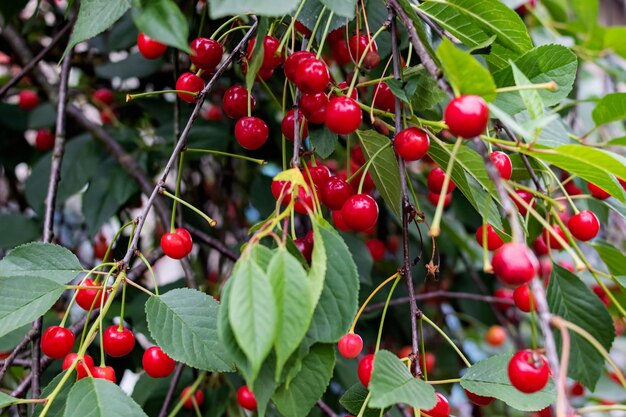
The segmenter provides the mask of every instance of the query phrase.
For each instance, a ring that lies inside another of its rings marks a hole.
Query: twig
[[[159,413],[159,417],[166,417],[168,412],[169,407],[174,397],[175,392],[178,384],[181,378],[184,368],[184,364],[180,363],[177,365],[169,385],[168,390],[161,409]]]
[[[338,416],[325,402],[320,399],[320,400],[317,401],[317,406],[323,411],[330,417],[338,417]]]
[[[556,413],[557,417],[565,417],[567,400],[566,384],[568,363],[570,355],[570,339],[569,330],[561,321],[558,325],[562,336],[562,351],[561,362],[562,366],[558,375],[557,386],[557,394]]]
[[[515,304],[512,300],[500,298],[492,296],[460,292],[451,292],[440,290],[439,291],[435,291],[424,294],[418,294],[414,296],[414,300],[419,301],[441,298],[460,299],[466,299],[490,303],[494,303],[513,306]],[[401,297],[394,299],[389,302],[389,306],[405,304],[410,301],[410,297]],[[370,305],[364,309],[364,313],[372,312],[380,309],[384,307],[385,303],[378,303]]]
[[[17,356],[38,334],[35,329],[31,329],[17,346],[13,350],[9,355],[3,362],[2,369],[0,369],[0,382],[2,380],[8,370],[11,366],[16,360]]]

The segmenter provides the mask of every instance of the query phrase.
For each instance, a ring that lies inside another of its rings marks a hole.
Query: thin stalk
[[[388,307],[392,296],[397,285],[401,280],[402,277],[398,275],[393,284],[386,300],[385,306],[384,306],[380,321],[378,334],[376,344],[375,353],[379,350],[382,337],[382,332],[385,320]]]
[[[279,54],[289,38],[294,26],[301,11],[303,7],[306,2],[306,0],[302,0],[298,8],[294,14],[288,27],[285,32],[285,34],[281,40],[281,41],[277,49],[277,51]]]
[[[310,51],[312,46],[314,42],[312,41],[315,39],[315,35],[321,21],[323,15],[326,10],[326,6],[324,5],[321,10],[317,20],[311,32],[310,38],[310,42],[308,44],[306,48],[306,51]]]
[[[163,188],[159,191],[164,195],[174,200],[179,202],[192,210],[205,219],[209,225],[209,226],[214,227],[216,226],[217,222],[201,211],[194,206],[182,199],[177,197],[169,192]]]
[[[554,91],[558,90],[558,84],[553,81],[543,83],[514,86],[510,86],[506,87],[496,88],[496,93],[515,92],[519,91],[532,90],[543,90]]]
[[[182,408],[184,403],[190,396],[195,395],[196,390],[206,377],[206,372],[201,372],[198,377],[191,386],[186,395],[181,398],[173,409],[168,415],[168,417],[175,417]]]
[[[451,154],[446,171],[442,188],[432,223],[429,232],[429,236],[436,237],[440,235],[440,224],[443,213],[445,198],[446,197],[451,179],[451,174],[456,160],[456,156],[464,139],[459,137],[456,141]]]
[[[422,319],[425,321],[435,329],[450,345],[456,352],[468,368],[472,366],[470,362],[456,345],[445,332],[426,316],[422,313]]]
[[[225,32],[219,37],[217,41],[221,43],[224,39],[226,37],[231,33],[239,30],[243,30],[245,31],[251,28],[251,26],[239,26],[232,28]]]
[[[321,41],[318,47],[318,50],[316,56],[317,59],[321,59],[320,58],[326,38],[326,36],[328,33],[331,22],[334,15],[334,11],[331,11],[327,19],[327,22],[322,36]]]
[[[177,177],[176,181],[175,192],[175,196],[178,198],[180,194],[180,188],[182,177],[182,169],[184,160],[184,156],[185,152],[181,152],[179,157]],[[173,203],[172,214],[171,212],[170,230],[171,234],[175,232],[175,227],[176,213],[178,205],[178,201],[175,200]]]
[[[210,39],[215,39],[215,38],[221,31],[232,23],[241,18],[239,17],[241,16],[237,15],[229,19],[216,29],[211,36]]]
[[[242,155],[234,154],[220,151],[203,149],[193,148],[189,148],[185,150],[185,152],[204,153],[212,154],[231,157],[249,161],[255,163],[259,165],[263,165],[267,163],[267,161],[260,159],[253,158]]]
[[[184,94],[190,95],[194,97],[198,97],[198,93],[182,90],[177,90],[173,89],[171,90],[163,90],[147,92],[142,93],[130,94],[126,94],[126,102],[129,102],[138,98],[142,98],[165,94],[169,93]]]
[[[385,285],[398,277],[400,273],[396,273],[391,276],[378,285],[368,297],[360,308],[356,315],[352,325],[350,329],[349,333],[354,333],[354,330],[359,319],[365,308],[371,300]]]
[[[150,273],[151,277],[154,287],[156,296],[159,296],[159,292],[156,277],[152,268],[149,262],[139,250],[137,250],[135,254],[139,257],[146,266]]]

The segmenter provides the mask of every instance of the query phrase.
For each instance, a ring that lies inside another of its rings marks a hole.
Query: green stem
[[[240,16],[238,15],[229,19],[216,29],[211,36],[210,39],[215,39],[216,36],[225,28],[238,19],[240,19]]]
[[[428,377],[426,363],[426,357],[425,344],[423,332],[423,321],[420,316],[419,322],[419,326],[420,348],[420,355],[422,364],[421,365],[421,370],[425,381],[428,381]]]
[[[122,298],[121,303],[120,318],[120,322],[118,328],[119,332],[123,331],[124,327],[125,308],[126,290],[127,286],[126,284],[126,280],[125,280],[122,287]]]
[[[496,89],[496,93],[514,92],[518,91],[533,90],[545,90],[554,91],[558,90],[558,84],[553,81],[543,83],[514,86],[502,87]]]
[[[470,362],[456,345],[445,332],[426,316],[422,314],[421,318],[434,328],[450,345],[456,352],[468,368],[472,366]]]
[[[358,417],[363,417],[364,414],[368,404],[371,397],[371,391],[369,391],[357,416]]]
[[[322,8],[311,33],[309,42],[307,46],[306,51],[310,51],[312,46],[314,42],[312,41],[315,39],[315,35],[321,21],[323,15],[326,10],[325,4]]]
[[[362,175],[359,187],[359,193],[361,192],[363,181],[371,165],[377,156],[389,147],[391,146],[392,142],[388,142],[380,148],[368,161],[353,173],[351,175],[346,181],[351,182],[360,172],[364,171],[363,175]]]
[[[253,158],[242,155],[225,152],[220,151],[203,149],[193,148],[189,148],[184,152],[205,153],[212,154],[231,157],[245,160],[256,163],[256,164],[263,165],[267,163],[267,161],[260,159]]]
[[[439,236],[440,232],[440,224],[443,213],[445,198],[446,197],[451,179],[451,175],[456,159],[457,154],[464,139],[459,137],[456,141],[451,154],[446,171],[442,188],[431,227],[428,234],[433,237]]]
[[[136,224],[134,220],[131,220],[125,224],[117,231],[108,247],[103,260],[104,261],[109,258],[110,253],[112,250],[114,245],[117,241],[123,230],[129,226],[132,225]],[[105,264],[101,265],[102,266]]]
[[[180,398],[178,402],[171,412],[169,413],[167,417],[175,417],[183,406],[184,402],[191,396],[194,395],[200,384],[202,383],[206,376],[206,372],[202,372],[190,387],[186,395]]]
[[[398,275],[393,284],[388,295],[381,317],[377,339],[376,344],[375,353],[379,350],[382,337],[382,332],[387,311],[391,298],[394,292],[395,288],[400,281],[402,276]]]
[[[302,0],[298,8],[293,16],[289,25],[285,32],[285,34],[281,40],[281,41],[278,48],[277,47],[277,51],[279,54],[282,50],[282,49],[288,40],[292,31],[294,25],[303,7],[306,2],[306,0]]]
[[[589,406],[580,408],[576,410],[578,414],[583,414],[599,412],[608,411],[626,410],[626,405],[614,404],[616,405],[605,405]]]
[[[156,277],[152,268],[149,262],[148,261],[140,251],[136,251],[136,255],[141,259],[146,266],[149,271],[150,272],[152,281],[154,286],[155,294],[158,298],[159,292]]]
[[[356,84],[356,80],[358,79],[358,70],[361,66],[367,54],[370,50],[372,45],[374,44],[376,38],[383,32],[387,30],[387,26],[381,26],[377,31],[370,39],[362,54],[356,66],[351,82],[350,86],[346,95],[350,97],[354,89]]]
[[[208,8],[208,1],[204,3],[204,4],[201,11],[201,19],[197,37],[201,37],[206,18],[206,16]]]
[[[139,98],[143,98],[153,96],[170,93],[183,94],[187,94],[197,98],[198,93],[182,90],[160,90],[158,91],[153,91],[141,93],[133,94],[126,94],[126,102],[129,102],[135,99]]]
[[[198,214],[206,220],[211,227],[216,227],[217,222],[201,211],[189,203],[183,200],[168,192],[166,189],[162,188],[160,191],[162,194],[173,199],[174,200],[179,202]]]
[[[281,133],[281,143],[282,165],[282,169],[283,171],[287,169],[287,161],[286,140],[285,135]],[[282,114],[285,114],[286,106],[286,100],[288,88],[287,89],[288,81],[287,77],[285,79],[283,88],[282,103]]]
[[[281,107],[281,103],[275,95],[271,88],[267,85],[266,81],[259,77],[259,81],[273,100],[277,105],[279,107]]]
[[[175,196],[178,198],[180,194],[180,186],[182,178],[182,170],[185,152],[181,152],[179,157],[177,177],[175,189]],[[173,233],[175,232],[175,224],[176,214],[178,203],[176,200],[173,203],[172,214],[171,212],[170,232]]]
[[[326,38],[326,36],[328,33],[331,22],[334,15],[334,11],[331,11],[327,19],[327,22],[322,36],[321,41],[318,47],[318,52],[317,50],[316,58],[319,59],[321,55]]]
[[[229,35],[229,34],[238,30],[242,30],[245,31],[251,28],[251,26],[246,26],[238,26],[230,29],[225,32],[219,37],[217,41],[221,43],[225,37]]]
[[[535,311],[534,306],[532,306],[532,298],[534,297],[530,297],[531,305],[530,317],[531,327],[531,347],[536,350],[537,346],[538,335],[537,331],[536,318],[537,317]]]
[[[436,380],[426,381],[429,383],[427,384],[436,385],[448,384],[457,383],[461,382],[461,378],[452,378],[454,379]]]

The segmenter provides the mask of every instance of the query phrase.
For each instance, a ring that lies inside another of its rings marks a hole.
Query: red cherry
[[[137,40],[137,44],[139,51],[144,58],[149,59],[157,59],[163,56],[167,49],[166,45],[154,39],[143,33],[139,33]]]
[[[393,144],[395,149],[399,156],[403,158],[406,161],[415,161],[421,159],[427,152],[429,148],[430,142],[429,138],[425,131],[418,128],[412,127],[401,131],[396,135]]]
[[[542,236],[548,247],[555,250],[562,250],[564,247],[554,236],[552,232],[545,228],[544,228]],[[559,225],[555,225],[557,224],[551,226],[552,231],[557,235],[564,241],[567,242],[567,237],[564,232]]]
[[[549,252],[548,248],[545,242],[545,241],[541,235],[539,235],[535,241],[533,243],[533,248],[535,251],[538,256],[547,255]]]
[[[185,399],[183,403],[183,407],[190,410],[194,408],[194,399],[197,406],[203,405],[204,399],[204,395],[203,390],[197,389],[193,395],[191,394],[192,386],[187,386],[181,391],[180,398],[181,400]]]
[[[296,197],[296,200],[294,204],[294,208],[296,212],[302,214],[306,214],[314,209],[315,205],[314,198],[312,192],[313,192],[319,197],[319,193],[314,185],[312,190],[303,187],[299,187]]]
[[[516,190],[515,193],[529,206],[534,209],[536,206],[536,200],[531,193],[523,190]],[[522,216],[526,216],[528,209],[514,198],[513,201]]]
[[[301,111],[309,122],[317,124],[324,124],[326,117],[326,107],[329,101],[328,97],[324,92],[313,94],[302,94],[299,103]]]
[[[35,141],[35,148],[41,151],[48,151],[54,148],[55,140],[55,136],[50,130],[44,129],[39,129],[36,134]]]
[[[41,349],[44,354],[54,359],[59,359],[64,357],[72,350],[75,339],[74,334],[68,329],[58,326],[51,326],[44,332],[41,338]]]
[[[282,199],[282,205],[288,205],[291,200],[291,183],[287,181],[273,180],[271,187],[271,191],[273,195],[276,200]]]
[[[577,381],[576,380],[570,388],[570,394],[573,396],[583,396],[585,392],[585,387],[579,382]]]
[[[105,303],[108,296],[105,290],[104,294],[101,289],[77,289],[76,292],[76,302],[79,306],[85,310],[89,311],[90,309],[95,310],[99,309],[101,305]],[[90,287],[103,285],[101,284],[96,284],[92,279],[86,279],[80,282],[80,286]]]
[[[202,91],[204,87],[204,81],[198,76],[189,72],[181,74],[176,83],[176,90],[187,91],[193,93],[198,93]],[[177,94],[180,99],[189,103],[193,103],[197,100],[197,96],[181,92],[177,93]]]
[[[568,228],[575,238],[581,241],[588,241],[594,238],[598,234],[600,227],[599,221],[594,213],[589,210],[584,210],[571,217],[568,222]]]
[[[295,137],[294,114],[295,113],[293,109],[290,109],[285,115],[281,123],[281,130],[283,134],[288,140],[293,141]],[[298,112],[298,125],[300,132],[300,137],[304,140],[308,135],[308,125],[307,121],[303,117],[302,112]]]
[[[238,389],[237,394],[237,401],[241,407],[248,410],[253,411],[257,409],[257,401],[255,396],[251,390],[247,386],[243,386]]]
[[[350,86],[349,85],[346,81],[342,81],[337,85],[337,89],[341,90],[342,91],[344,95],[347,95]],[[351,93],[349,97],[353,99],[358,101],[358,92],[356,88],[354,88]],[[332,93],[333,97],[340,96],[340,95],[334,92]]]
[[[119,325],[111,325],[104,331],[103,338],[103,349],[110,357],[121,357],[127,355],[133,350],[135,343],[135,338],[133,332],[126,328],[122,328],[120,332]]]
[[[513,290],[506,288],[499,288],[494,291],[493,296],[500,299],[510,301],[514,301],[513,294]],[[501,310],[505,311],[511,308],[511,304],[505,303],[498,303],[498,302],[494,305]]]
[[[223,109],[225,114],[232,119],[239,119],[248,115],[248,91],[242,85],[235,85],[226,90],[223,97]],[[253,96],[250,99],[250,108],[252,112],[255,108],[256,102]]]
[[[296,20],[294,23],[294,26],[296,30],[297,31],[301,34],[307,37],[311,35],[313,33],[305,26],[300,21]]]
[[[372,41],[368,49],[368,44],[370,44],[370,37],[364,34],[359,35],[355,35],[350,38],[348,42],[348,49],[351,59],[356,63],[360,62],[367,49],[367,54],[364,59],[363,64],[364,68],[369,69],[374,68],[380,60],[380,57],[378,53],[376,42]],[[371,61],[366,63],[369,59]],[[376,61],[376,55],[378,58]]]
[[[344,97],[335,97],[331,99],[326,108],[326,125],[331,132],[344,135],[352,133],[357,130],[361,123],[362,119],[362,112],[356,101],[349,97],[342,96]]]
[[[505,153],[500,151],[496,151],[489,154],[491,160],[497,169],[499,173],[501,178],[505,180],[509,180],[512,175],[512,163],[509,156]]]
[[[175,259],[182,259],[190,253],[193,247],[193,241],[188,231],[183,228],[177,228],[175,232],[165,233],[162,237],[160,242],[163,252],[169,257]]]
[[[395,113],[395,103],[396,99],[393,93],[386,83],[383,82],[376,85],[373,92],[373,107],[388,112]]]
[[[350,63],[351,61],[350,53],[348,48],[348,44],[346,42],[344,38],[340,38],[330,44],[330,50],[332,58],[334,59],[339,66],[344,66]]]
[[[494,229],[491,225],[487,224],[487,248],[490,252],[496,250],[501,247],[504,243],[502,239]],[[480,246],[483,246],[484,226],[485,225],[481,225],[476,232],[475,236],[477,241]]]
[[[357,357],[361,352],[363,348],[363,341],[361,337],[357,334],[353,333],[349,333],[340,338],[338,344],[338,348],[339,352],[344,358],[351,359]]]
[[[376,239],[367,239],[365,243],[374,261],[377,262],[384,259],[385,251],[385,244],[383,241]]]
[[[252,116],[246,116],[238,120],[235,126],[235,138],[240,145],[245,149],[250,150],[255,150],[261,147],[268,140],[269,133],[267,125],[262,119]]]
[[[487,331],[485,335],[485,341],[490,345],[496,347],[502,346],[506,340],[507,336],[506,330],[502,326],[496,325],[492,325]]]
[[[142,364],[145,371],[151,378],[164,378],[170,375],[174,370],[176,362],[172,359],[158,346],[152,346],[143,353]]]
[[[75,368],[77,373],[77,381],[88,376],[88,371],[91,371],[91,368],[93,368],[94,364],[92,357],[89,355],[85,354],[82,360],[79,360]],[[69,353],[64,359],[62,364],[62,368],[64,371],[70,368],[77,359],[78,355],[77,353]]]
[[[450,413],[450,409],[448,401],[443,395],[437,392],[436,395],[436,404],[432,409],[428,410],[421,410],[422,413],[427,415],[430,417],[448,417]]]
[[[35,108],[39,105],[39,98],[36,92],[32,90],[23,90],[19,92],[18,101],[18,106],[23,110],[31,110]]]
[[[590,183],[588,183],[588,187],[589,191],[592,195],[594,197],[598,199],[603,200],[608,198],[612,195],[594,184]]]
[[[343,219],[342,211],[340,210],[334,210],[336,211],[332,211],[332,214],[333,222],[338,230],[345,231],[349,231],[350,229],[345,223]]]
[[[535,310],[535,302],[534,297],[532,293],[528,284],[517,287],[514,291],[513,296],[515,304],[521,311],[528,313]]]
[[[280,41],[276,38],[272,36],[265,36],[263,44],[264,49],[263,52],[263,61],[261,66],[263,69],[270,70],[275,68],[282,63],[282,56],[277,52],[280,44]],[[247,58],[249,62],[252,58],[252,54],[256,40],[256,37],[249,42],[247,49]]]
[[[539,391],[545,387],[549,378],[550,370],[547,362],[545,358],[529,349],[525,349],[516,353],[511,359],[508,365],[508,374],[511,384],[520,391],[527,394]]]
[[[354,190],[351,185],[339,176],[335,176],[328,179],[328,181],[322,186],[321,193],[321,201],[332,210],[341,210],[348,199],[354,195]]]
[[[209,121],[218,122],[222,120],[223,114],[222,110],[219,106],[215,105],[210,105],[205,111],[201,112],[201,116],[206,120]]]
[[[366,194],[357,194],[348,198],[344,204],[342,210],[342,217],[347,226],[356,231],[365,231],[373,227],[377,222],[379,210],[376,201],[370,196]]]
[[[361,166],[365,164],[366,163],[365,156],[364,156],[362,148],[359,146],[353,147],[350,153],[351,157],[351,160],[355,162],[359,165]]]
[[[192,41],[190,45],[191,53],[190,57],[192,64],[199,68],[209,72],[213,71],[221,61],[223,53],[223,49],[220,43],[212,39],[200,37]]]
[[[495,399],[496,398],[490,397],[482,396],[472,393],[465,389],[465,393],[469,401],[470,401],[474,404],[480,406],[486,406],[492,403]]]
[[[300,238],[294,239],[294,243],[298,249],[302,254],[306,261],[310,264],[312,255],[313,247],[313,241],[311,237],[307,234],[306,236]]]
[[[90,369],[90,371],[94,379],[95,378],[104,379],[109,381],[116,384],[116,377],[114,369],[110,366],[102,367],[103,366],[95,367],[95,366]]]
[[[92,101],[98,104],[102,104],[108,106],[112,105],[115,99],[113,92],[109,89],[105,88],[101,88],[97,90],[92,94]]]
[[[553,265],[551,259],[547,256],[543,256],[539,259],[540,263],[540,274],[543,279],[547,281],[545,282],[547,283],[550,277],[553,267]]]
[[[432,193],[434,192],[429,191],[427,197],[429,201],[433,206],[437,206],[440,198],[440,194]],[[452,192],[450,192],[445,196],[444,200],[444,204],[443,207],[446,208],[451,204],[452,200]]]
[[[99,112],[99,114],[101,121],[103,125],[107,124],[111,124],[115,115],[115,113],[109,109],[108,110],[104,110]]]
[[[425,355],[424,360],[420,360],[420,366],[423,366],[425,362],[426,373],[432,373],[434,370],[436,363],[436,357],[433,353],[429,352],[426,352]]]
[[[526,245],[514,242],[506,243],[495,252],[492,260],[492,264],[495,275],[504,283],[510,285],[521,285],[527,283],[536,276],[539,270],[539,264],[537,258]]]
[[[446,175],[444,170],[439,167],[435,167],[428,175],[427,180],[427,186],[429,191],[436,194],[441,194],[444,180]],[[457,187],[452,181],[449,181],[447,192],[450,193]]]
[[[451,100],[445,110],[444,118],[449,130],[453,135],[469,139],[479,136],[485,132],[489,119],[489,113],[487,105],[485,101],[482,97],[474,95],[463,95]]]
[[[286,59],[284,67],[284,71],[285,75],[290,81],[295,82],[296,76],[296,71],[300,63],[304,61],[312,58],[316,58],[316,56],[313,52],[307,51],[296,51]]]
[[[358,377],[361,383],[367,388],[371,379],[373,368],[373,364],[375,356],[372,354],[368,354],[363,357],[359,363],[358,368]]]
[[[323,92],[330,81],[330,75],[328,71],[328,68],[324,62],[316,58],[311,58],[300,61],[296,69],[294,77],[294,82],[298,88],[304,93],[313,94]]]
[[[308,175],[306,171],[303,171],[303,175],[307,184],[311,185],[310,181],[312,180],[313,184],[322,189],[331,177],[331,173],[328,167],[322,164],[314,166],[307,166]]]

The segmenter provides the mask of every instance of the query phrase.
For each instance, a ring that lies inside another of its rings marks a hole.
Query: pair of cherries
[[[248,105],[251,113],[256,108],[256,101],[244,87],[240,85],[235,85],[226,90],[223,96],[222,104],[224,113],[230,118],[237,120],[235,127],[235,138],[240,145],[245,149],[250,150],[255,150],[261,147],[267,141],[269,134],[269,130],[267,124],[260,118],[253,116],[248,116]]]
[[[113,383],[116,383],[116,377],[114,369],[110,366],[95,366],[92,357],[86,354],[80,360],[77,353],[69,353],[63,361],[62,368],[64,371],[68,369],[77,361],[75,369],[77,374],[77,381],[90,375],[94,378],[103,379],[107,380]]]

